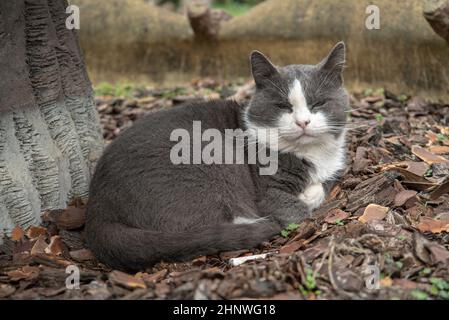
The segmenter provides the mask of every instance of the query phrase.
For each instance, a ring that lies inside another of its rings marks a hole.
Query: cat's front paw
[[[299,195],[299,199],[305,203],[309,208],[311,210],[313,210],[319,207],[324,200],[325,198],[325,192],[322,184],[320,183],[316,183],[308,186],[304,191],[304,192]]]

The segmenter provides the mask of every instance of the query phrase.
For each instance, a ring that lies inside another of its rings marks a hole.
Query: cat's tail
[[[101,224],[87,224],[86,229],[88,245],[99,260],[111,267],[123,270],[142,270],[160,261],[179,261],[191,259],[197,256],[213,254],[220,252],[254,247],[263,242],[268,240],[280,231],[280,226],[276,223],[269,220],[261,220],[251,224],[227,224],[190,231],[174,232],[163,232],[146,230],[130,227],[119,223]]]

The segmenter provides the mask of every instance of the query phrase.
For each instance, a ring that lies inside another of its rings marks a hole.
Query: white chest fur
[[[310,185],[297,197],[308,206],[311,211],[319,207],[324,200],[326,196],[323,186],[323,183],[335,176],[339,170],[343,169],[345,165],[345,138],[343,133],[342,135],[337,141],[329,136],[329,140],[324,139],[322,144],[318,145],[314,145],[307,148],[303,148],[300,152],[296,152],[296,155],[311,162],[315,167],[314,171],[310,171],[311,180]]]
[[[312,163],[315,168],[315,170],[311,172],[311,184],[322,183],[334,177],[337,173],[339,171],[345,167],[345,134],[343,133],[337,140],[332,137],[328,139],[323,139],[322,143],[308,146],[305,146],[295,153],[297,157],[304,159]]]

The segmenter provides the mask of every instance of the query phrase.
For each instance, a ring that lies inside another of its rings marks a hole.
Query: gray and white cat
[[[256,86],[255,94],[245,108],[232,101],[214,101],[185,105],[151,114],[135,123],[108,146],[98,164],[91,183],[87,214],[86,231],[88,244],[99,260],[114,268],[129,270],[142,269],[160,261],[179,261],[223,251],[254,247],[278,233],[290,223],[301,221],[323,202],[326,194],[345,166],[345,135],[346,113],[349,103],[348,96],[343,86],[342,73],[345,61],[345,44],[339,42],[324,60],[316,65],[295,65],[276,67],[262,54],[256,51],[251,54],[251,67]],[[278,142],[276,146],[258,137],[258,144],[276,148],[279,153],[277,172],[273,175],[259,175],[258,164],[173,164],[170,160],[170,150],[177,143],[169,139],[172,131],[181,128],[192,131],[192,121],[201,121],[202,130],[214,128],[222,132],[226,129],[241,129],[255,132],[262,127],[278,129]]]

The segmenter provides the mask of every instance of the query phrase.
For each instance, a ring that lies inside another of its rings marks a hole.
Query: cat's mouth
[[[298,133],[284,137],[288,140],[294,142],[305,140],[314,139],[318,138],[317,137],[317,136],[308,132],[298,132]]]
[[[317,136],[308,132],[303,132],[303,133],[299,135],[299,138],[305,137],[316,138]]]
[[[297,140],[298,139],[307,138],[317,138],[317,136],[309,132],[303,131],[302,132],[298,132],[296,135]]]

